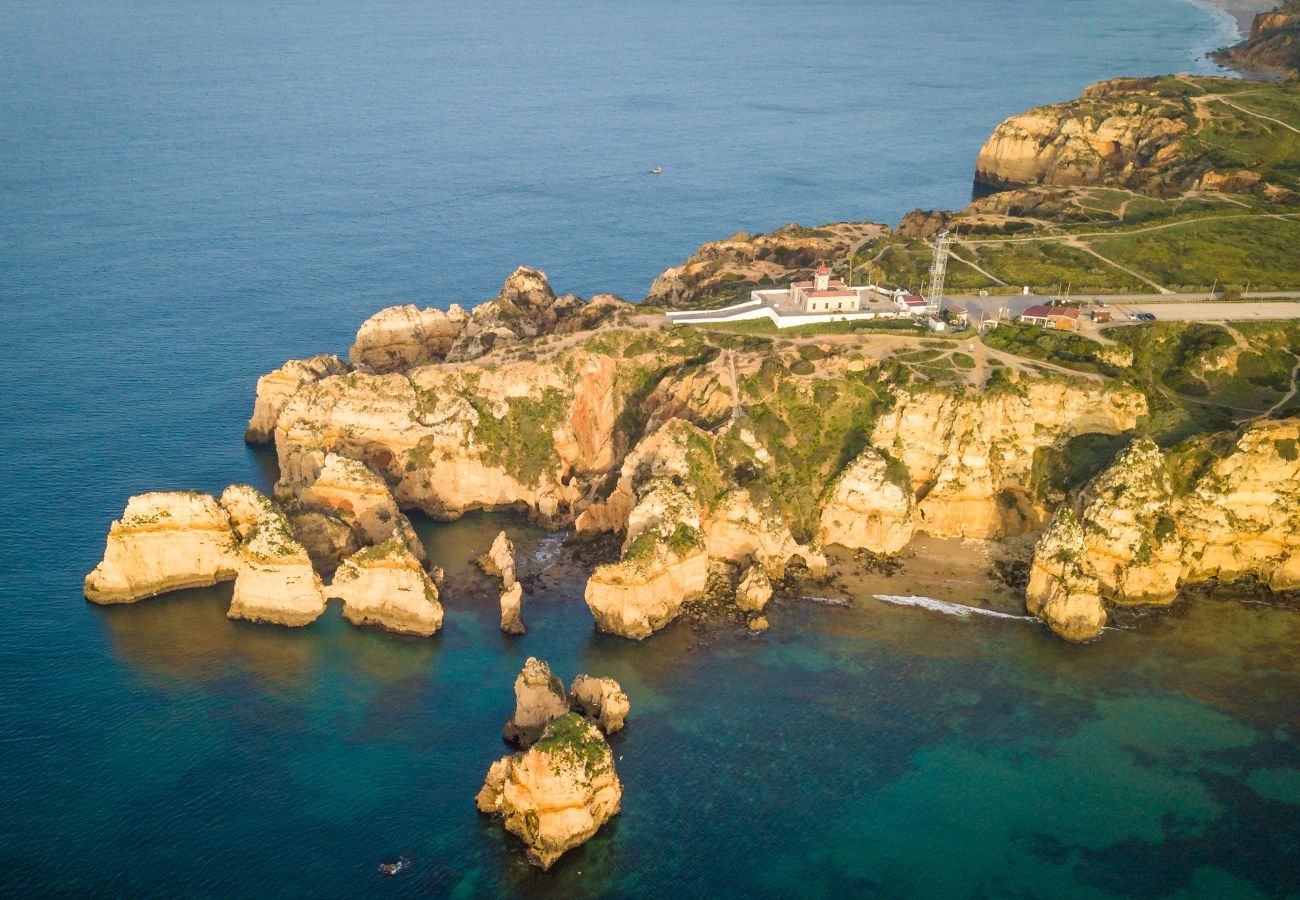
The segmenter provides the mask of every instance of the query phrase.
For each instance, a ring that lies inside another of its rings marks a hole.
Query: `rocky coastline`
[[[860,344],[850,335],[775,337],[665,327],[661,307],[699,305],[725,286],[783,279],[820,256],[892,239],[889,229],[864,223],[840,223],[813,229],[790,225],[769,235],[738,235],[707,246],[657,279],[645,304],[556,293],[543,272],[522,266],[508,277],[497,297],[471,309],[392,306],[362,322],[347,355],[291,360],[259,379],[245,440],[273,444],[280,470],[272,497],[235,485],[220,496],[176,493],[134,496],[110,531],[103,560],[85,580],[88,600],[127,603],[177,589],[234,581],[230,616],[297,627],[314,621],[336,597],[350,622],[428,637],[442,625],[440,577],[405,513],[450,521],[472,510],[523,510],[545,527],[572,529],[575,541],[612,540],[618,555],[593,567],[583,595],[597,629],[641,641],[670,624],[695,600],[721,598],[757,632],[769,627],[764,605],[792,569],[822,579],[833,548],[889,559],[922,537],[1008,543],[1035,540],[1025,607],[1067,640],[1097,636],[1110,609],[1168,604],[1187,586],[1249,577],[1277,592],[1296,587],[1298,523],[1275,510],[1295,503],[1294,416],[1193,432],[1190,445],[1160,431],[1169,392],[1152,381],[1142,345],[1098,347],[1098,376],[1030,364],[984,369],[963,380],[929,377],[895,346]],[[978,177],[994,185],[1122,185],[1153,195],[1237,184],[1268,203],[1296,197],[1287,167],[1224,173],[1188,149],[1200,94],[1215,80],[1125,79],[1093,86],[1077,101],[1031,111],[1001,124],[979,155]],[[522,635],[524,591],[514,572],[513,547],[503,533],[482,563],[500,583],[501,631]],[[1245,367],[1253,354],[1284,352],[1289,332],[1282,325],[1264,349],[1178,351],[1177,362],[1209,380]],[[1112,448],[1069,485],[1052,481],[1080,443]],[[926,235],[972,212],[907,216],[897,234]],[[1116,488],[1135,479],[1150,493],[1168,468],[1196,470],[1142,501]],[[1035,194],[1016,189],[981,202],[985,211]],[[1188,341],[1188,334],[1152,327],[1151,341]],[[1269,485],[1253,484],[1242,472],[1269,470]]]

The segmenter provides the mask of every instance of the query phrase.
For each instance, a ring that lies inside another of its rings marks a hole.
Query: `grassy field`
[[[1300,287],[1300,220],[1259,217],[1200,221],[1184,226],[1137,234],[1120,234],[1091,241],[1097,251],[1173,290],[1207,289],[1217,281],[1220,286],[1250,287],[1261,290],[1286,290]]]

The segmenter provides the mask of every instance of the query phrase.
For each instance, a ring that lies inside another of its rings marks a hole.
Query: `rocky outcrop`
[[[351,375],[326,379],[303,388],[285,407],[275,431],[281,474],[278,493],[297,496],[314,482],[329,452],[365,462],[389,483],[398,506],[417,508],[434,518],[453,519],[473,508],[527,507],[544,521],[565,522],[591,482],[617,464],[614,434],[620,387],[614,383],[618,362],[607,356],[587,354],[579,350],[547,363],[524,361],[484,367],[425,366],[404,375]]]
[[[1217,63],[1250,73],[1273,73],[1289,79],[1300,78],[1300,2],[1289,0],[1272,11],[1256,15],[1248,37],[1243,41],[1215,52],[1213,57]]]
[[[1180,140],[1195,120],[1189,103],[1154,92],[1155,80],[1121,79],[1088,87],[1079,100],[1039,107],[1008,119],[999,125],[979,153],[976,180],[995,187],[1013,187],[1032,184],[1074,185],[1119,184],[1137,189],[1159,187],[1152,180],[1156,172],[1175,160],[1181,148]]]
[[[503,728],[503,735],[506,740],[526,748],[532,745],[542,734],[549,722],[569,711],[568,700],[563,684],[544,661],[529,657],[515,682],[514,688],[516,701],[515,709]]]
[[[438,589],[420,562],[411,553],[403,541],[395,535],[381,543],[364,549],[343,561],[326,593],[343,601],[343,617],[356,626],[375,625],[393,632],[431,637],[442,626],[443,614]]]
[[[1227,454],[1213,462],[1187,495],[1176,506],[1175,517],[1184,548],[1182,582],[1187,583],[1214,579],[1224,583],[1251,577],[1275,592],[1300,589],[1300,449],[1300,418],[1257,422],[1248,427]]]
[[[905,466],[886,452],[870,447],[863,450],[836,480],[822,508],[820,520],[820,540],[825,545],[836,544],[851,549],[864,549],[874,553],[889,554],[898,552],[911,541],[917,526],[912,482]]]
[[[237,567],[237,540],[228,515],[212,496],[195,492],[154,492],[131,497],[121,518],[111,524],[102,562],[85,578],[84,591],[88,600],[101,604],[131,602],[173,590],[208,586],[235,578]]]
[[[326,606],[322,583],[305,549],[296,540],[287,517],[269,498],[247,485],[233,485],[223,492],[221,503],[229,513],[236,532],[241,536],[234,590],[228,617],[288,626],[301,626],[311,623],[325,611]]]
[[[913,487],[915,530],[935,536],[993,539],[1041,527],[1046,515],[1029,494],[1035,452],[1082,433],[1119,434],[1133,429],[1147,409],[1144,395],[1132,388],[1112,383],[1054,380],[1028,380],[1012,387],[971,396],[932,389],[896,392],[895,407],[877,421],[870,444],[890,454],[906,470]],[[828,515],[834,534],[852,540],[845,530],[867,526],[868,520],[854,520],[850,503],[834,505]],[[888,537],[895,544],[900,536],[896,531]]]
[[[629,698],[616,680],[606,677],[599,677],[582,674],[574,678],[569,693],[570,708],[595,724],[607,735],[615,733],[623,728],[630,709]]]
[[[736,592],[736,605],[740,610],[750,613],[762,613],[773,593],[773,588],[770,580],[759,566],[751,566],[740,579]]]
[[[513,544],[504,530],[497,535],[488,551],[476,559],[476,563],[488,576],[499,578],[504,588],[516,583],[515,551]]]
[[[348,526],[360,546],[380,544],[395,536],[416,560],[427,566],[427,555],[422,542],[416,534],[409,520],[399,509],[395,499],[384,479],[365,463],[334,453],[325,453],[320,467],[313,480],[287,496],[298,501],[292,508],[296,531],[298,517],[312,513],[329,516]],[[303,529],[311,527],[304,523]]]
[[[896,232],[899,237],[927,239],[942,231],[947,230],[954,216],[952,212],[916,209],[908,213],[901,219]]]
[[[520,635],[526,633],[526,628],[522,619],[522,585],[517,582],[502,590],[499,597],[500,609],[500,630],[505,634]]]
[[[1180,585],[1216,580],[1223,583],[1250,577],[1275,592],[1300,588],[1300,427],[1294,419],[1251,425],[1224,456],[1212,462],[1185,494],[1176,493],[1165,456],[1151,441],[1137,441],[1081,492],[1074,507],[1060,510],[1037,543],[1026,595],[1028,612],[1041,618],[1057,633],[1073,641],[1095,638],[1106,621],[1106,606],[1165,605],[1176,599]],[[1207,452],[1203,448],[1192,449],[1194,460]]]
[[[497,536],[488,552],[477,558],[476,563],[488,576],[500,578],[502,586],[500,601],[501,612],[500,629],[509,634],[524,634],[526,630],[521,616],[522,586],[517,582],[514,546],[503,530]]]
[[[608,530],[625,532],[620,561],[598,567],[587,582],[586,599],[600,630],[641,640],[675,619],[685,602],[702,595],[707,585],[710,559],[747,566],[754,563],[779,578],[790,560],[798,559],[818,571],[825,571],[824,556],[797,543],[778,516],[761,513],[746,490],[727,487],[727,479],[718,466],[713,436],[690,423],[676,418],[642,440],[624,461],[618,482],[608,498],[585,511],[576,524],[579,533]]]
[[[573,712],[551,721],[539,741],[526,751],[501,758],[493,763],[475,802],[481,813],[500,816],[505,828],[525,842],[530,862],[546,870],[566,852],[588,841],[608,819],[619,812],[623,788],[615,770],[612,753],[600,730]]]
[[[454,304],[446,311],[429,308],[421,309],[413,305],[388,307],[374,314],[362,324],[349,351],[349,359],[352,365],[364,371],[379,373],[395,372],[440,361],[445,358],[469,320],[469,315],[459,306]]]
[[[271,439],[280,413],[287,402],[303,385],[329,376],[342,374],[347,371],[347,366],[335,356],[324,354],[302,360],[290,360],[280,368],[260,377],[257,383],[254,410],[245,435],[246,443],[265,443]]]
[[[1078,642],[1089,640],[1099,635],[1107,620],[1107,614],[1100,596],[1097,578],[1086,567],[1086,548],[1083,529],[1071,509],[1065,507],[1058,511],[1037,546],[1026,595],[1028,612],[1040,618],[1058,635],[1068,640]]]
[[[609,314],[628,305],[614,297],[602,295],[599,303],[588,304],[575,295],[569,294],[557,297],[551,288],[544,272],[527,267],[518,267],[506,280],[497,298],[477,306],[447,354],[447,360],[458,361],[475,359],[495,350],[544,334],[573,331],[593,327]]]
[[[746,299],[750,290],[759,286],[778,286],[809,275],[821,263],[845,258],[848,253],[864,242],[888,232],[887,227],[871,223],[837,223],[810,229],[791,223],[767,234],[737,233],[724,240],[704,244],[681,265],[667,269],[655,279],[646,297],[646,303],[673,308],[689,308],[724,305]]]

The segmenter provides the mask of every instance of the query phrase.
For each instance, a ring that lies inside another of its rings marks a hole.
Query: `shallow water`
[[[642,645],[595,634],[581,598],[582,572],[547,538],[515,519],[482,515],[420,530],[448,577],[446,630],[428,642],[350,628],[332,611],[308,630],[289,631],[226,621],[227,587],[101,610],[80,599],[80,581],[102,552],[104,531],[132,492],[272,481],[274,457],[239,443],[256,377],[288,357],[344,348],[360,319],[388,303],[484,300],[519,262],[547,267],[559,289],[639,296],[659,270],[731,230],[861,217],[894,221],[911,207],[962,204],[979,144],[1000,118],[1110,75],[1208,69],[1199,54],[1225,40],[1219,21],[1181,0],[758,3],[528,4],[85,2],[14,0],[0,7],[0,336],[6,399],[0,406],[0,797],[0,892],[119,895],[625,894],[1118,894],[1277,895],[1297,887],[1296,613],[1206,601],[1082,649],[1060,644],[1033,624],[856,600],[847,606],[781,599],[767,635],[680,623]],[[524,866],[515,843],[474,812],[472,797],[500,743],[513,677],[527,654],[544,655],[566,679],[582,669],[619,678],[634,702],[629,728],[613,740],[627,791],[624,814],[546,876]],[[524,638],[499,635],[494,594],[467,564],[504,522],[542,572],[526,602]],[[374,866],[408,850],[412,872],[385,882]],[[970,587],[954,587],[943,603],[980,602]]]

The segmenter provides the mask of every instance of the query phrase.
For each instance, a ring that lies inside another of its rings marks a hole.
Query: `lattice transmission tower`
[[[930,279],[930,295],[927,299],[932,307],[938,311],[942,304],[947,263],[951,241],[950,233],[946,230],[936,235],[934,257],[929,271]]]

